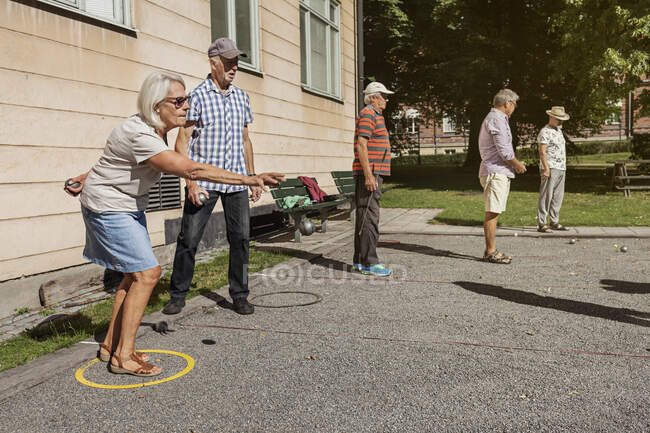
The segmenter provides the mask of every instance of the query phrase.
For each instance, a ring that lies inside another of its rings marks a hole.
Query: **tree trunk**
[[[478,145],[478,139],[481,125],[484,118],[487,113],[473,108],[476,104],[471,104],[469,113],[470,125],[470,131],[468,145],[468,150],[464,166],[470,168],[474,168],[478,170],[481,160]]]

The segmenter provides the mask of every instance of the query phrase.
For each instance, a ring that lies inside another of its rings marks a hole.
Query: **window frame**
[[[442,130],[443,134],[456,134],[456,133],[458,129],[455,121],[449,116],[443,115],[441,121]]]
[[[62,9],[86,17],[113,25],[130,31],[134,31],[132,16],[132,4],[133,0],[112,0],[113,4],[114,16],[121,16],[122,20],[115,20],[89,13],[84,9],[85,5],[85,0],[35,0],[39,3]]]
[[[305,61],[307,73],[306,83],[303,82],[301,73],[301,87],[305,91],[336,100],[342,103],[343,75],[341,71],[342,65],[341,4],[338,0],[327,0],[327,9],[329,12],[334,5],[336,9],[336,20],[334,21],[309,5],[305,0],[299,0],[299,14],[306,12],[305,23],[305,48],[306,58],[302,60],[302,46],[301,49],[301,62]],[[326,29],[325,35],[326,55],[326,80],[328,84],[328,92],[317,88],[312,85],[311,48],[311,14],[313,14],[319,19],[325,23]],[[338,35],[336,43],[338,56],[333,60],[331,42],[331,28],[335,29]],[[333,85],[332,68],[338,72],[337,88],[333,89]],[[303,29],[301,25],[300,30],[302,39]],[[332,61],[336,61],[336,65],[331,64]]]
[[[259,0],[248,0],[251,13],[250,21],[251,31],[251,51],[249,59],[239,58],[239,63],[238,68],[247,71],[251,71],[257,73],[261,73],[260,49],[259,3]],[[225,36],[234,41],[239,48],[236,35],[236,19],[235,6],[236,0],[224,0],[227,6],[226,15],[228,28]],[[211,40],[213,41],[219,37],[224,37],[224,35],[216,36],[211,24],[210,28]],[[210,1],[210,17],[212,20],[212,1]]]

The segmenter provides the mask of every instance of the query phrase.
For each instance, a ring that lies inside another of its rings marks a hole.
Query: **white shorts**
[[[484,191],[485,211],[498,214],[503,213],[506,209],[507,200],[510,188],[510,178],[503,174],[491,173],[489,175],[480,177],[480,181]]]

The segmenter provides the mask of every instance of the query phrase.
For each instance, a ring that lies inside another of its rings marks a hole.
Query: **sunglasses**
[[[171,102],[174,104],[175,108],[179,109],[184,105],[186,101],[189,101],[190,97],[188,96],[184,96],[180,97],[174,98],[169,97],[164,99],[167,102]]]

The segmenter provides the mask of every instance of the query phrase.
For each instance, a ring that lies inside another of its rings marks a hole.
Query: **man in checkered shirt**
[[[248,125],[253,119],[248,95],[241,89],[232,84],[238,68],[238,57],[246,57],[229,38],[219,38],[211,44],[208,51],[211,72],[204,81],[191,92],[190,109],[187,113],[186,127],[180,129],[174,150],[196,161],[212,165],[243,175],[254,175],[253,151],[248,132]],[[230,253],[228,274],[230,295],[233,301],[233,310],[240,314],[252,314],[255,308],[248,302],[249,224],[249,195],[246,186],[219,184],[202,181],[186,181],[186,195],[180,232],[178,236],[170,287],[171,299],[162,312],[166,314],[177,314],[182,310],[194,274],[195,255],[206,225],[217,202],[221,198],[225,216],[227,236],[230,246]],[[262,191],[259,187],[251,187],[251,200],[256,201],[260,198]],[[203,203],[199,194],[204,194],[207,200]]]

